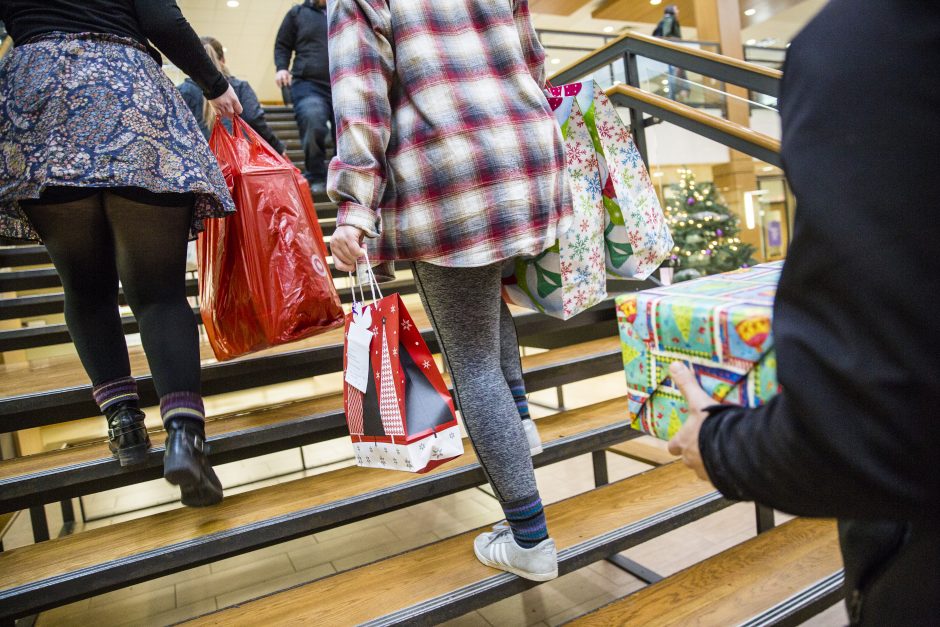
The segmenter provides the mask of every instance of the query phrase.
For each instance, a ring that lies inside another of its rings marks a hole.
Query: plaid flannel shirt
[[[327,191],[339,207],[338,224],[357,226],[376,241],[367,243],[372,261],[421,260],[445,266],[468,267],[486,265],[521,255],[535,255],[552,245],[571,216],[571,201],[566,179],[563,139],[543,92],[545,55],[530,20],[527,0],[329,0],[330,65],[337,130],[337,154],[330,166]]]

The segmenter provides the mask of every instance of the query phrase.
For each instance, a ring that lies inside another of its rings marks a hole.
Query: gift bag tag
[[[371,307],[360,303],[353,303],[353,320],[348,329],[347,344],[347,360],[345,376],[345,381],[350,385],[365,394],[367,390],[371,342],[374,334],[370,329],[372,322],[372,316]]]

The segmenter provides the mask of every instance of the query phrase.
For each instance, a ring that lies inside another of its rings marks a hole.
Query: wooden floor
[[[831,520],[795,519],[748,542],[734,547],[707,560],[571,623],[578,627],[605,627],[619,625],[639,625],[661,627],[688,625],[735,625],[754,617],[839,570],[842,566],[835,522]]]
[[[303,586],[238,606],[194,621],[195,625],[247,625],[260,622],[266,624],[355,625],[445,594],[456,589],[481,583],[498,575],[499,571],[484,566],[473,556],[472,543],[481,528],[366,567],[349,571]],[[677,464],[672,464],[547,507],[546,512],[552,535],[560,550],[714,491],[709,484],[697,480],[691,471]]]

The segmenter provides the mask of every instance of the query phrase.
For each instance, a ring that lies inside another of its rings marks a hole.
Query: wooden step
[[[0,514],[0,552],[4,551],[4,538],[15,521],[19,513],[20,512],[8,512]]]
[[[61,323],[0,331],[0,352],[33,348],[73,342],[65,324]],[[0,319],[3,319],[3,314],[12,311],[19,311],[21,315],[9,317],[14,318],[62,313],[64,306],[64,294],[58,294],[5,300],[0,300]],[[416,285],[410,277],[404,278],[383,284],[382,289],[404,295],[416,293]],[[122,316],[121,321],[124,334],[138,333],[140,329],[134,316]],[[353,299],[352,288],[338,288],[341,303],[350,304]],[[187,281],[187,291],[192,291],[191,297],[197,294],[198,287],[195,280]],[[198,325],[204,324],[197,308],[193,308],[193,313]],[[124,305],[123,292],[120,298]],[[27,301],[20,304],[16,301]],[[4,307],[10,305],[9,309]]]
[[[650,436],[643,436],[611,447],[607,450],[613,453],[654,466],[664,465],[680,459],[670,454],[666,448],[666,442],[654,438]]]
[[[24,508],[162,477],[164,431],[158,429],[150,431],[153,448],[146,463],[134,468],[121,468],[112,458],[106,441],[89,442],[80,446],[0,461],[0,512]],[[305,445],[347,435],[341,392],[339,393],[248,411],[235,412],[208,420],[206,425],[213,464],[220,464]],[[619,338],[610,337],[524,357],[522,361],[527,389],[531,392],[551,388],[560,384],[617,371],[621,368]]]
[[[798,624],[836,603],[842,595],[842,564],[835,522],[821,519],[795,519],[567,624],[579,627],[595,627],[621,625],[679,626],[684,625],[758,625]]]
[[[44,245],[30,244],[0,247],[0,268],[9,268],[52,264]],[[328,237],[335,231],[336,205],[331,202],[316,205],[317,213],[324,236]]]
[[[299,624],[340,626],[349,625],[435,624],[529,588],[538,584],[484,566],[475,559],[471,543],[482,528],[367,565],[202,617],[191,622],[196,625]],[[546,507],[549,530],[559,549],[559,575],[563,575],[715,511],[728,504],[709,484],[697,480],[692,472],[674,463],[600,488]]]
[[[318,531],[485,483],[483,474],[467,441],[467,453],[425,475],[351,467],[230,496],[219,505],[203,509],[181,508],[0,553],[0,619],[23,616],[61,604]],[[623,398],[539,419],[539,427],[545,451],[533,461],[538,466],[597,450],[633,435],[623,416]],[[700,497],[712,490],[706,484],[690,481],[688,473],[671,469],[665,472],[663,492],[670,492],[669,477],[675,482],[690,484],[676,494],[664,495],[647,487],[643,497],[650,513]],[[648,531],[657,527],[652,522],[641,526]],[[663,524],[672,518],[660,516]]]
[[[98,410],[92,401],[90,384],[79,360],[74,356],[63,356],[20,364],[0,364],[0,433],[98,415]],[[206,396],[290,381],[341,370],[342,328],[318,336],[223,363],[216,362],[207,343],[201,345],[203,392]],[[569,321],[563,321],[535,312],[514,308],[518,334],[525,341],[563,331],[572,343],[616,334],[613,304],[610,298]],[[129,349],[132,372],[136,378],[142,405],[149,406],[158,402],[144,352],[139,345]],[[437,351],[437,344],[422,307],[413,305],[410,310],[432,351]]]

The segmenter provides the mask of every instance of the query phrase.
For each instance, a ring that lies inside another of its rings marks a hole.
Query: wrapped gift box
[[[622,296],[616,299],[618,322],[628,390],[629,413],[634,428],[662,439],[670,439],[683,423],[688,412],[686,403],[669,376],[669,365],[678,359],[693,367],[701,385],[716,401],[752,407],[761,405],[779,392],[771,328],[773,301],[783,262],[774,262],[732,272]]]

